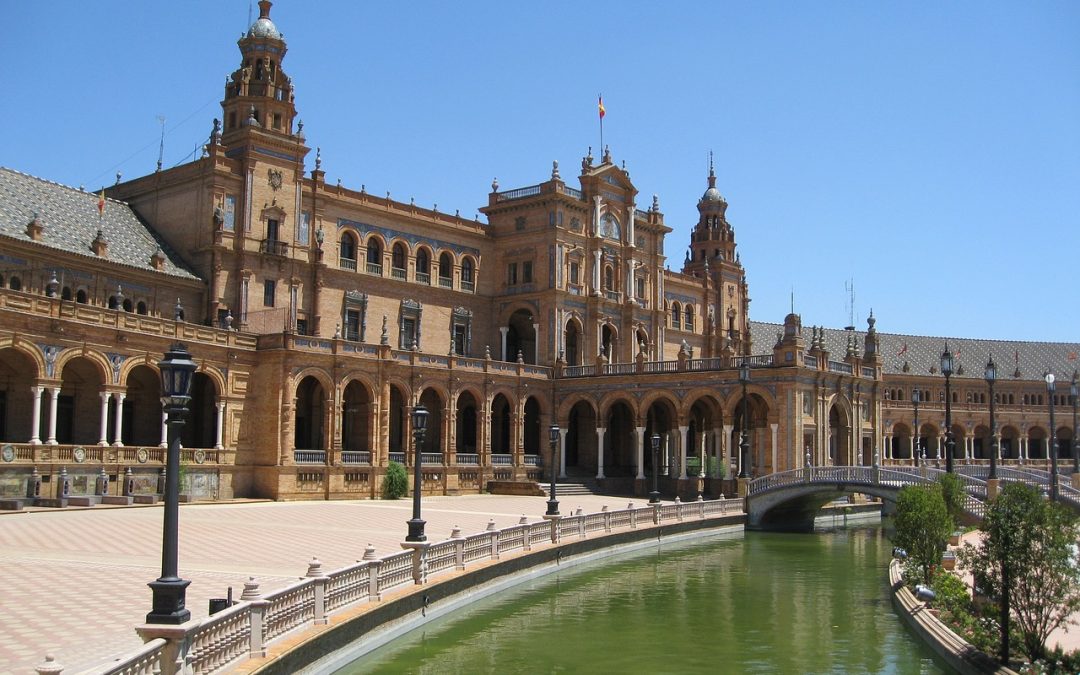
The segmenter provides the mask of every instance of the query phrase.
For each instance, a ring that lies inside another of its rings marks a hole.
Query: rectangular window
[[[408,350],[421,348],[421,318],[422,308],[418,300],[402,300],[400,312],[399,329],[399,348]]]
[[[279,221],[275,219],[267,219],[267,235],[266,237],[268,241],[275,242],[279,240]]]
[[[518,281],[518,267],[517,263],[509,263],[508,267],[507,284],[511,286],[517,285]]]
[[[226,195],[225,199],[223,229],[232,233],[235,229],[236,205],[236,197],[233,195]]]
[[[303,212],[298,222],[296,234],[296,241],[301,244],[308,244],[309,242],[311,217],[311,212]]]
[[[645,299],[645,279],[642,277],[637,277],[635,281],[635,291],[637,298],[641,299]]]
[[[576,262],[570,262],[570,283],[575,284],[579,284],[580,269],[580,265]]]
[[[276,282],[273,280],[266,280],[264,283],[264,296],[263,303],[265,307],[275,307]]]
[[[296,319],[296,333],[299,335],[308,335],[307,323],[307,319]]]
[[[467,345],[467,327],[462,324],[455,324],[453,336],[454,344],[454,353],[460,356],[464,356],[468,354]]]
[[[403,318],[402,321],[401,331],[400,348],[405,350],[412,349],[416,335],[416,320],[412,318]]]
[[[357,341],[361,340],[360,339],[361,312],[357,309],[346,309],[344,337],[346,340]]]
[[[525,261],[522,265],[522,282],[527,284],[533,282],[533,266],[532,261]]]

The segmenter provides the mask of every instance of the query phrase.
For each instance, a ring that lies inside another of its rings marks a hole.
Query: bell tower
[[[242,58],[240,66],[226,81],[224,99],[222,103],[224,118],[223,142],[229,146],[229,140],[247,127],[259,128],[271,133],[291,135],[296,114],[293,84],[281,66],[287,50],[283,35],[270,19],[271,0],[259,0],[260,15],[238,42]]]
[[[708,322],[712,327],[713,353],[728,355],[749,353],[749,299],[744,270],[738,256],[733,228],[726,219],[727,203],[717,188],[712,155],[710,151],[709,161],[708,186],[698,203],[699,219],[691,234],[691,243],[684,262],[683,273],[702,278],[706,286],[706,295],[710,304]]]

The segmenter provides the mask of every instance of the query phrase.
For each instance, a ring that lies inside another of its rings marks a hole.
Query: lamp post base
[[[556,516],[560,515],[559,510],[559,503],[556,499],[552,498],[547,501],[547,510],[545,514],[547,516]]]
[[[190,611],[186,609],[185,603],[186,589],[190,581],[177,578],[167,579],[160,578],[147,584],[153,591],[152,610],[146,617],[146,624],[179,624],[187,622],[190,618]]]
[[[408,534],[406,538],[406,542],[423,542],[427,540],[424,530],[425,530],[426,521],[418,518],[407,520],[408,530]]]
[[[649,501],[648,503],[652,504],[656,504],[660,503],[660,492],[655,490],[649,492]]]

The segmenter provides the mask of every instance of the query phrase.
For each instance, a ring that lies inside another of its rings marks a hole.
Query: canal
[[[752,532],[640,553],[553,575],[520,586],[424,626],[354,662],[338,674],[369,673],[793,673],[936,673],[947,672],[905,627],[892,609],[885,578],[891,547],[882,526],[792,534]]]

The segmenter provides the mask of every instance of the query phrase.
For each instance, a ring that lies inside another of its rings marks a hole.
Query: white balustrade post
[[[314,625],[325,625],[327,622],[326,605],[326,586],[329,579],[328,575],[323,571],[321,562],[316,558],[313,557],[309,565],[306,577],[314,579],[314,612],[313,621]]]
[[[48,433],[47,444],[52,445],[57,445],[56,433],[57,415],[57,405],[60,392],[60,387],[53,387],[48,389],[50,396],[49,402],[48,425]]]
[[[113,447],[123,447],[122,436],[123,414],[123,403],[127,395],[122,392],[117,392],[113,394],[116,401],[116,407],[114,413],[114,436]]]
[[[239,600],[251,602],[251,610],[249,616],[250,623],[249,656],[253,658],[260,658],[266,656],[266,651],[264,639],[264,622],[266,608],[270,603],[262,598],[258,582],[252,577],[244,584],[244,590]]]
[[[220,401],[216,404],[217,412],[217,421],[216,432],[215,449],[219,450],[223,450],[223,428],[225,407],[226,405],[224,401]]]
[[[29,442],[32,446],[41,444],[40,435],[40,415],[41,409],[40,407],[42,387],[38,386],[33,386],[30,388],[32,396],[32,431],[31,438]]]
[[[100,392],[101,403],[100,412],[100,437],[98,443],[99,446],[108,446],[107,430],[108,422],[108,402],[111,397],[110,392]]]

